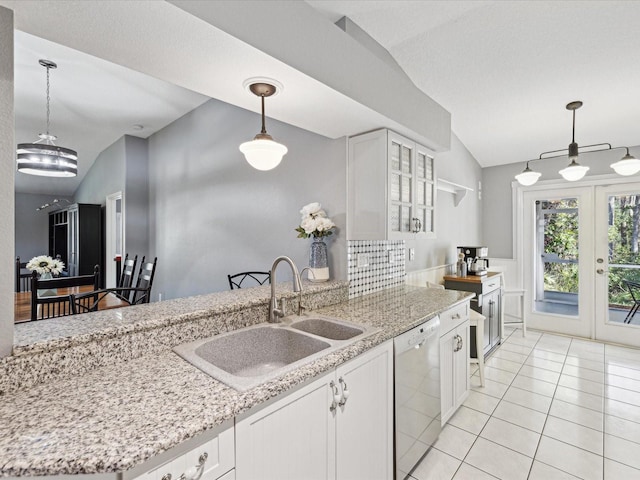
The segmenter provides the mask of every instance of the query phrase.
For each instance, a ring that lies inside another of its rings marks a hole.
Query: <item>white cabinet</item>
[[[469,301],[463,304],[443,312],[440,316],[441,320],[440,355],[441,391],[441,420],[443,426],[456,411],[468,396],[469,388],[469,334],[470,330],[469,319]]]
[[[307,480],[344,479],[393,479],[393,425],[392,342],[386,342],[298,389],[284,398],[273,400],[263,407],[236,418],[236,478],[240,480],[298,478]]]
[[[235,474],[233,469],[235,465],[234,444],[235,438],[233,424],[229,423],[185,442],[172,449],[157,456],[130,471],[124,473],[123,480],[131,479],[140,480],[235,480]]]
[[[384,129],[349,138],[348,169],[347,239],[352,240],[395,240],[419,237],[435,237],[435,198],[436,194],[434,157],[432,151],[394,132]]]

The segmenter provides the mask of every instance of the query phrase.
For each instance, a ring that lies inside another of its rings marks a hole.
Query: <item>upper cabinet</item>
[[[347,236],[348,240],[398,240],[416,238],[435,238],[435,198],[436,194],[434,154],[431,150],[389,130],[383,129],[349,138],[348,146],[348,181]]]

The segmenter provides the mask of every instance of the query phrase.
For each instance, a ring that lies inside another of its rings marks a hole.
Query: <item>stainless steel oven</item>
[[[395,480],[403,480],[410,474],[432,446],[441,431],[440,366],[439,340],[440,334],[440,319],[436,316],[423,324],[408,331],[394,339],[394,373],[395,429]]]

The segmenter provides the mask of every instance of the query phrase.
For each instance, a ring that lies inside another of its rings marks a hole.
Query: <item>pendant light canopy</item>
[[[33,143],[23,143],[17,145],[17,170],[22,173],[34,175],[56,177],[72,177],[77,175],[77,152],[72,149],[56,146],[54,142],[58,137],[49,133],[50,123],[50,70],[58,68],[56,64],[49,60],[40,59],[39,64],[46,68],[46,133],[39,134],[40,140]]]
[[[256,169],[265,171],[273,169],[281,162],[282,158],[288,151],[287,147],[274,141],[272,137],[266,132],[265,123],[265,97],[273,96],[276,92],[276,86],[272,84],[263,82],[248,83],[250,91],[261,98],[262,116],[262,125],[261,132],[256,135],[252,141],[242,143],[239,148],[244,155],[248,163]]]
[[[523,186],[529,186],[535,184],[542,174],[534,171],[529,168],[529,162],[552,158],[562,157],[565,155],[552,155],[561,152],[568,152],[569,165],[558,172],[566,181],[577,181],[583,178],[586,174],[590,167],[578,164],[579,151],[581,147],[575,142],[575,122],[576,110],[580,108],[584,103],[580,101],[573,101],[566,105],[566,109],[572,111],[573,116],[572,129],[572,140],[567,149],[556,150],[542,153],[537,159],[527,161],[525,170],[521,173],[515,176],[516,180]],[[640,172],[640,160],[630,155],[628,147],[613,147],[608,143],[602,143],[582,147],[590,150],[582,154],[622,148],[626,148],[626,155],[619,161],[610,165],[617,174],[628,176]]]

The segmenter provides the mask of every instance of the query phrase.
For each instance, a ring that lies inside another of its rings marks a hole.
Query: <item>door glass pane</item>
[[[425,182],[423,181],[418,181],[416,184],[416,204],[419,205],[426,205],[426,199]]]
[[[428,182],[425,186],[425,205],[428,206],[432,207],[434,206],[433,197],[433,184],[429,183]]]
[[[391,231],[396,232],[400,232],[400,205],[391,205],[390,210],[390,227]]]
[[[416,174],[418,178],[423,179],[427,178],[426,177],[426,156],[422,153],[418,153],[417,158]]]
[[[390,196],[391,200],[396,202],[400,201],[400,175],[396,174],[391,174]]]
[[[402,169],[402,173],[407,174],[411,174],[411,158],[412,150],[406,146],[402,146],[402,156],[401,161]]]
[[[578,229],[578,198],[561,198],[560,199],[540,200],[536,201],[536,253],[534,307],[537,312],[574,316],[578,315],[578,294],[579,290],[578,273],[578,244],[579,240]]]
[[[410,203],[411,201],[411,179],[410,177],[402,176],[402,188],[401,190],[402,202]]]
[[[400,169],[400,146],[398,143],[392,142],[391,145],[391,169],[397,171],[401,170]]]
[[[433,158],[429,157],[426,157],[426,171],[425,178],[428,180],[432,181],[434,180],[433,171]]]
[[[409,207],[403,207],[401,208],[402,216],[401,225],[402,229],[401,231],[405,232],[409,232],[411,229],[410,221],[411,217],[411,208]]]
[[[635,315],[633,307],[636,303],[633,296],[640,302],[640,262],[639,247],[640,225],[640,193],[638,194],[612,195],[608,196],[608,304],[609,322],[618,323],[622,322],[640,325],[640,314]],[[605,268],[605,265],[598,264],[597,268]]]

